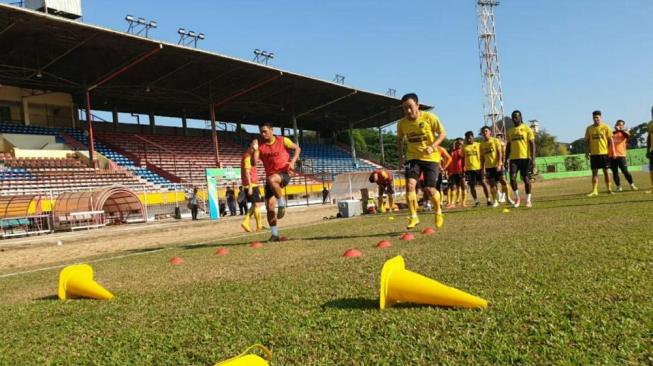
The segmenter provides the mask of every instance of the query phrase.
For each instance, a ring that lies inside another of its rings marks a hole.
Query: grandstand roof
[[[134,61],[143,58],[141,62],[120,75],[91,91],[91,109],[109,111],[115,107],[120,112],[203,119],[209,119],[209,101],[215,103],[217,120],[250,124],[268,121],[280,127],[292,127],[291,114],[294,108],[299,127],[312,130],[346,129],[351,121],[355,127],[373,127],[387,124],[400,118],[402,114],[399,101],[395,98],[297,74],[215,53],[158,41],[0,3],[0,83],[35,89],[71,93],[79,106],[84,106],[84,85],[92,86]]]

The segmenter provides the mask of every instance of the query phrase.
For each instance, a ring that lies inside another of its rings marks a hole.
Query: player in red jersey
[[[252,142],[252,146],[254,150],[258,150],[258,159],[262,160],[266,175],[265,195],[267,214],[267,218],[272,234],[269,241],[279,241],[279,235],[277,225],[277,219],[284,218],[285,212],[286,204],[282,189],[289,183],[301,151],[300,147],[287,137],[279,136],[275,136],[273,132],[273,126],[269,123],[264,123],[259,126],[260,138]],[[290,157],[290,150],[294,150],[292,160]]]
[[[370,183],[376,183],[378,187],[378,209],[380,213],[385,213],[384,198],[384,194],[388,195],[389,210],[393,212],[394,206],[394,198],[393,177],[392,173],[384,169],[376,169],[369,177]]]
[[[258,151],[253,148],[254,143],[253,142],[247,150],[246,150],[241,159],[241,183],[246,192],[246,198],[250,206],[241,225],[242,228],[247,232],[251,232],[250,221],[252,215],[255,219],[257,232],[263,228],[260,211],[258,205],[260,201],[260,192],[258,184],[258,178],[256,166]]]

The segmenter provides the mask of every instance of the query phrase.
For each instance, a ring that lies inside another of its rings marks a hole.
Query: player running
[[[614,150],[613,139],[612,140],[613,133],[609,126],[602,121],[602,116],[600,111],[597,110],[592,113],[593,120],[593,124],[587,127],[585,137],[585,157],[590,160],[590,164],[592,172],[592,191],[586,197],[593,197],[598,196],[598,169],[603,170],[604,178],[608,194],[612,194],[610,178],[608,172],[609,163],[608,158],[609,150]]]
[[[299,156],[301,151],[300,147],[287,137],[274,136],[273,129],[271,123],[264,123],[259,126],[260,135],[260,139],[252,142],[254,151],[258,149],[258,155],[263,164],[266,175],[265,195],[267,214],[267,218],[271,231],[271,236],[268,241],[274,242],[280,240],[277,225],[277,219],[283,218],[285,214],[286,204],[282,190],[289,182]],[[294,151],[290,160],[290,149]]]
[[[535,152],[535,137],[531,128],[523,123],[522,118],[522,113],[518,110],[514,110],[511,115],[514,126],[507,131],[507,138],[506,155],[508,155],[510,160],[510,184],[515,194],[514,207],[519,208],[521,201],[517,181],[518,171],[524,183],[526,194],[526,208],[532,207],[531,194],[532,187],[530,179],[530,173],[533,167]]]
[[[400,170],[404,164],[404,156],[403,152],[404,140],[407,140],[407,200],[410,216],[407,228],[411,229],[420,223],[417,214],[418,204],[416,190],[416,186],[420,173],[424,172],[424,190],[429,190],[429,196],[435,211],[435,226],[440,229],[444,223],[442,212],[440,195],[435,188],[441,157],[437,148],[446,137],[446,132],[439,119],[435,114],[419,110],[418,95],[411,93],[403,96],[401,100],[405,117],[398,122],[397,129],[397,150],[399,154]]]
[[[377,169],[370,174],[369,179],[369,183],[376,183],[378,187],[378,210],[381,214],[386,212],[384,204],[384,195],[387,194],[388,196],[389,211],[394,211],[394,198],[393,177],[392,173],[384,169]]]
[[[653,108],[652,106],[651,113],[652,120],[649,122],[647,130],[648,130],[647,145],[647,156],[649,159],[649,172],[651,185],[653,188]],[[653,190],[650,190],[645,193],[652,194]]]
[[[258,149],[253,149],[254,141],[241,157],[241,184],[246,193],[246,200],[250,205],[241,226],[246,232],[251,232],[250,221],[251,217],[254,217],[256,224],[256,230],[259,231],[263,229],[260,210],[258,206],[260,199],[260,191],[258,185],[258,178],[256,166],[256,163],[258,159]]]
[[[478,207],[480,206],[475,185],[480,184],[486,197],[487,205],[491,206],[492,204],[489,198],[488,188],[484,181],[481,166],[481,153],[480,144],[474,140],[474,133],[468,130],[465,134],[465,140],[466,144],[463,148],[464,160],[464,168],[466,177],[469,184],[469,189],[474,200],[474,207]]]
[[[484,140],[480,143],[481,155],[481,168],[489,183],[492,196],[492,207],[499,207],[498,192],[498,183],[503,181],[505,185],[505,180],[503,176],[503,150],[500,142],[497,138],[493,137],[490,128],[486,126],[481,128],[481,134]]]

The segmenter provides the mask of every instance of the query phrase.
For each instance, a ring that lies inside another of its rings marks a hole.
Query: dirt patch
[[[36,237],[12,239],[0,242],[0,272],[64,262],[93,256],[151,248],[166,247],[178,244],[196,244],[219,240],[232,235],[246,235],[240,226],[243,216],[226,217],[218,221],[204,220],[194,221],[188,220],[161,222],[139,225],[129,225],[109,227],[96,230],[61,233]],[[280,221],[279,229],[323,221],[325,217],[335,216],[338,207],[331,205],[289,208],[286,217]],[[58,245],[59,240],[63,245]]]

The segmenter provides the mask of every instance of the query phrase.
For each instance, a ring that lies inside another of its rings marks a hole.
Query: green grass
[[[534,209],[513,209],[507,215],[488,208],[447,213],[445,228],[432,236],[417,235],[413,242],[400,242],[397,237],[404,231],[405,215],[397,215],[393,222],[382,216],[330,221],[319,225],[283,232],[291,241],[251,250],[246,244],[262,235],[211,243],[193,244],[139,256],[94,263],[97,280],[117,296],[112,302],[77,300],[63,302],[55,300],[57,269],[0,279],[0,364],[210,365],[239,353],[250,344],[263,343],[274,351],[273,365],[438,365],[487,364],[653,364],[653,195],[631,192],[589,199],[582,195],[588,187],[587,178],[542,183],[536,187]],[[487,310],[460,310],[422,306],[401,306],[378,311],[379,270],[386,259],[403,254],[408,268],[491,301]],[[362,249],[364,256],[355,260],[340,257],[349,247]],[[166,262],[174,255],[181,255],[187,263],[174,268]],[[384,250],[374,249],[376,241],[389,238],[394,247]],[[230,248],[230,255],[218,258],[212,254],[218,245]],[[431,223],[432,215],[422,214],[422,228]],[[636,174],[637,181],[645,182],[645,174]]]

